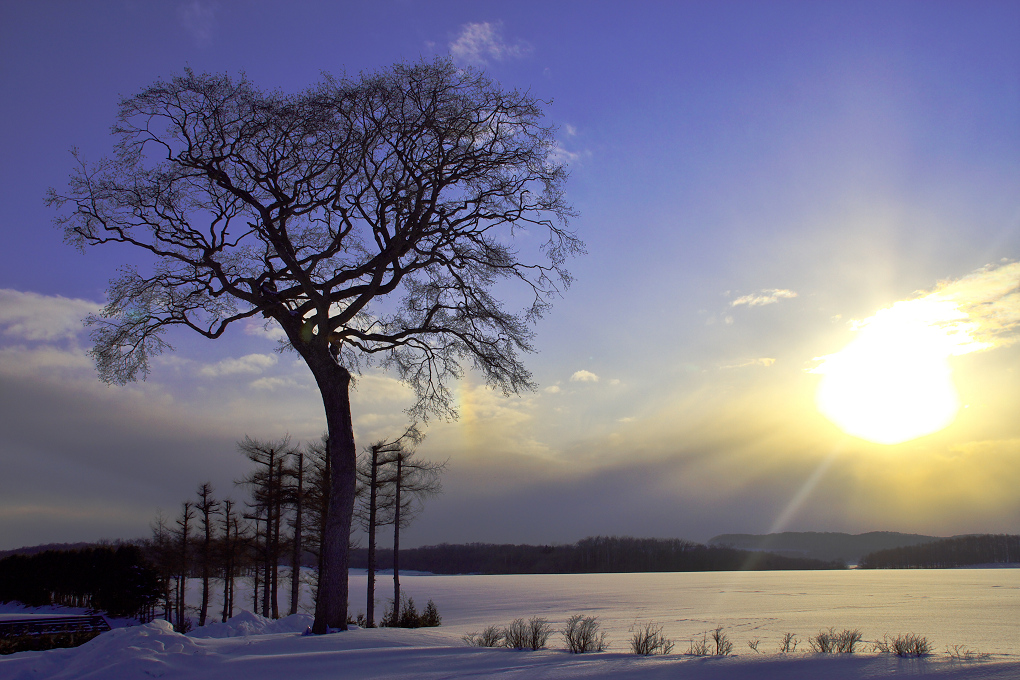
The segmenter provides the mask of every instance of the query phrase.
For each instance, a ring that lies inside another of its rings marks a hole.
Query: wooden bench
[[[31,617],[15,619],[0,619],[0,638],[14,638],[30,636],[57,635],[64,633],[98,633],[112,630],[103,616],[97,615],[82,615],[80,616]]]

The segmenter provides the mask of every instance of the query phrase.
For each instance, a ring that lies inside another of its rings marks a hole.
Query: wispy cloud
[[[278,360],[275,355],[255,353],[238,358],[226,359],[211,365],[204,366],[198,372],[200,376],[213,378],[241,374],[258,374],[275,365]]]
[[[731,303],[732,307],[743,305],[752,306],[762,306],[776,303],[783,298],[794,298],[798,296],[796,292],[786,289],[764,289],[758,293],[742,296],[738,298]]]
[[[217,5],[199,0],[192,0],[178,6],[178,17],[181,24],[192,37],[199,43],[206,43],[211,40],[216,22]]]
[[[572,382],[598,382],[600,379],[598,375],[586,370],[579,370],[572,374],[570,381]]]
[[[506,43],[501,34],[502,25],[499,21],[495,23],[484,22],[480,23],[470,23],[463,26],[459,35],[449,46],[450,52],[455,62],[462,65],[485,66],[490,60],[501,61],[523,57],[530,53],[531,48],[526,42],[519,40],[513,44]]]
[[[735,364],[721,366],[722,369],[735,369],[755,366],[766,367],[771,367],[777,359],[769,357],[761,357]]]
[[[24,292],[11,289],[0,289],[0,326],[4,335],[31,341],[50,341],[73,338],[83,331],[83,317],[100,310],[100,305],[91,301],[54,296],[47,296],[31,292]]]

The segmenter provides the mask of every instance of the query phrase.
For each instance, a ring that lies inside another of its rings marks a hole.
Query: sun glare
[[[898,303],[857,324],[858,337],[838,353],[818,358],[822,363],[812,371],[823,375],[816,396],[817,407],[823,414],[848,434],[881,444],[896,444],[941,430],[953,421],[960,407],[948,360],[950,356],[974,351],[982,346],[970,334],[975,327],[953,301],[940,299],[937,295]]]

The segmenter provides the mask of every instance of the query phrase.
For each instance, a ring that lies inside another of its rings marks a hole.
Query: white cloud
[[[551,394],[556,394],[561,392],[561,388],[557,385],[552,385],[545,388],[544,389],[545,392]]]
[[[286,333],[278,323],[272,320],[262,323],[248,320],[244,327],[244,333],[251,336],[260,337],[268,340],[277,341],[286,339]]]
[[[252,373],[257,374],[275,365],[278,360],[275,355],[267,354],[250,354],[242,357],[226,359],[211,365],[204,366],[198,372],[200,376],[213,378],[231,375]]]
[[[274,391],[278,388],[295,387],[299,386],[298,382],[290,378],[266,377],[262,377],[248,384],[250,388],[258,390]]]
[[[24,292],[11,289],[0,289],[0,327],[4,328],[2,334],[32,341],[49,341],[75,338],[83,329],[83,320],[88,314],[100,312],[101,305],[86,300],[44,295],[31,292]]]
[[[750,294],[738,298],[730,304],[734,307],[741,305],[754,306],[762,306],[776,303],[782,298],[794,298],[798,296],[796,292],[786,289],[764,289],[757,294]]]
[[[598,382],[600,378],[595,374],[586,370],[579,370],[572,374],[570,381],[572,382]]]
[[[505,42],[500,34],[502,26],[500,22],[494,23],[485,22],[481,23],[470,23],[463,26],[460,35],[450,45],[450,52],[456,62],[463,65],[486,66],[490,59],[497,61],[513,58],[520,58],[530,53],[531,47],[521,40],[512,45]]]

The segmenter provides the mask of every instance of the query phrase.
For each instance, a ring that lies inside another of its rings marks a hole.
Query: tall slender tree
[[[243,546],[241,523],[241,519],[234,511],[234,501],[226,498],[223,502],[223,518],[220,563],[222,571],[223,587],[223,607],[221,619],[224,623],[233,616],[235,580]]]
[[[535,386],[519,355],[532,350],[532,326],[570,280],[563,262],[583,247],[565,224],[572,213],[562,193],[566,172],[552,126],[543,125],[541,102],[524,92],[504,89],[480,73],[440,59],[393,67],[353,79],[329,77],[298,95],[261,91],[244,78],[186,72],[122,100],[114,132],[119,138],[116,157],[91,164],[80,159],[65,192],[50,190],[50,205],[70,208],[56,219],[69,241],[80,248],[119,242],[142,250],[151,260],[125,269],[112,283],[104,310],[88,320],[94,329],[92,354],[102,380],[121,383],[147,375],[150,357],[170,348],[163,332],[178,325],[216,339],[233,323],[263,316],[279,325],[313,375],[323,400],[331,465],[331,484],[313,631],[346,628],[348,545],[355,498],[357,453],[349,398],[352,375],[373,358],[392,368],[419,395],[411,417],[455,413],[448,382],[461,376],[466,362],[503,393],[517,393]],[[495,294],[507,281],[521,285],[528,299],[519,313],[506,310]]]
[[[201,568],[202,588],[201,603],[199,617],[199,626],[204,626],[206,622],[210,599],[210,579],[213,567],[213,540],[214,526],[213,515],[219,510],[220,502],[213,498],[213,491],[211,483],[207,482],[201,485],[197,492],[199,500],[195,505],[202,522],[202,539],[199,559]]]
[[[447,463],[438,463],[417,458],[413,449],[400,446],[391,452],[389,464],[392,469],[392,481],[391,485],[394,533],[393,538],[393,575],[394,595],[392,615],[394,624],[398,620],[400,607],[399,553],[400,547],[400,530],[410,524],[420,511],[425,500],[442,492],[440,476]]]
[[[294,452],[288,437],[273,441],[258,440],[246,436],[238,445],[241,452],[256,464],[256,469],[239,482],[250,487],[252,495],[250,506],[251,514],[245,516],[262,528],[256,532],[256,544],[262,563],[262,571],[260,580],[262,588],[261,613],[265,617],[279,618],[278,593],[278,579],[279,563],[282,552],[281,539],[282,515],[285,503],[285,491],[283,473],[285,460]]]
[[[186,602],[187,580],[191,573],[192,559],[191,539],[190,534],[191,522],[195,516],[194,504],[190,501],[184,501],[182,505],[181,513],[176,520],[177,527],[176,538],[177,549],[176,554],[175,587],[176,600],[175,605],[177,620],[175,626],[176,630],[183,633],[189,631],[191,624],[186,615]]]
[[[387,474],[386,467],[393,462],[393,456],[399,453],[408,444],[416,445],[424,438],[416,424],[411,426],[398,438],[391,441],[379,441],[367,448],[359,464],[358,471],[359,483],[362,490],[360,506],[356,510],[356,515],[367,535],[368,542],[367,553],[367,592],[366,619],[368,627],[374,627],[375,615],[374,609],[377,560],[377,550],[376,531],[379,526],[383,526],[392,522],[392,511],[388,519],[384,519],[382,514],[387,510],[393,510],[391,506],[380,508],[380,497],[385,494],[385,489],[394,482],[395,478]]]
[[[303,550],[302,537],[303,539],[304,503],[305,497],[304,484],[305,478],[304,451],[298,449],[293,453],[294,463],[290,470],[292,480],[290,499],[294,509],[292,526],[291,555],[291,576],[290,615],[298,613],[300,589],[300,572]]]

